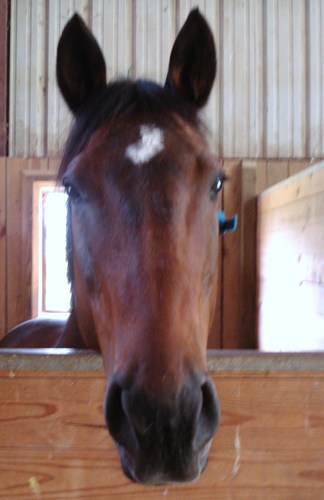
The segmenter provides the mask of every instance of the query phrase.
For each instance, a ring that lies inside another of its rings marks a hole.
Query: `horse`
[[[56,71],[58,86],[74,117],[74,122],[62,155],[58,176],[68,195],[67,256],[72,295],[71,312],[67,322],[32,320],[20,325],[10,332],[1,343],[1,347],[64,347],[96,350],[102,354],[107,381],[104,410],[107,427],[116,445],[124,472],[132,481],[149,484],[195,481],[206,467],[209,449],[220,419],[220,407],[216,390],[206,368],[207,337],[212,325],[216,301],[219,195],[225,179],[222,163],[211,153],[199,112],[208,100],[216,74],[216,48],[210,28],[198,9],[193,9],[172,45],[165,86],[146,80],[118,80],[107,83],[105,60],[97,41],[77,13],[68,21],[58,42]]]

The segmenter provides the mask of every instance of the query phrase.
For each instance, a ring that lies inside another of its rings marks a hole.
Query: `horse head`
[[[165,86],[143,80],[133,81],[123,80],[107,83],[105,60],[96,40],[77,14],[68,22],[60,38],[57,54],[57,79],[62,95],[74,115],[74,124],[63,155],[59,176],[69,196],[68,254],[73,295],[73,315],[85,347],[97,349],[102,353],[107,379],[107,390],[104,407],[107,426],[117,445],[125,474],[135,481],[155,484],[195,480],[206,465],[209,447],[219,420],[219,405],[215,389],[206,369],[207,338],[213,320],[216,298],[216,265],[219,228],[218,217],[218,195],[224,179],[222,167],[209,149],[197,113],[207,101],[216,75],[216,55],[212,32],[197,9],[190,13],[173,46]]]

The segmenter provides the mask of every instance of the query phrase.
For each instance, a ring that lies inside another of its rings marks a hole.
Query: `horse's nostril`
[[[184,481],[191,480],[197,477],[206,465],[209,445],[219,421],[219,406],[215,389],[212,380],[204,375],[188,377],[181,391],[165,391],[157,396],[135,385],[129,385],[123,386],[115,380],[111,384],[107,392],[105,414],[109,431],[116,443],[120,454],[123,469],[128,477],[140,482],[177,481]]]
[[[220,409],[217,394],[213,382],[208,378],[201,387],[202,395],[202,406],[197,425],[196,432],[193,444],[195,449],[199,450],[209,442],[213,435],[219,423],[220,417]]]
[[[115,441],[122,446],[128,451],[132,453],[135,451],[137,445],[136,438],[133,432],[132,427],[129,421],[123,406],[123,390],[117,383],[112,383],[108,390],[105,405],[105,413],[108,430]]]

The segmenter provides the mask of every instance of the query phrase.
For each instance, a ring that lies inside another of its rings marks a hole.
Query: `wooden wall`
[[[0,317],[0,337],[16,325],[32,317],[32,191],[33,181],[55,179],[57,170],[57,158],[17,158],[0,158],[0,188],[3,194],[0,198],[0,226],[3,230],[0,234],[0,305],[2,313]],[[236,250],[237,245],[241,246],[241,229],[233,235],[229,234],[219,240],[220,252],[220,281],[218,307],[214,327],[210,337],[210,347],[216,348],[223,347],[238,347],[240,340],[236,332],[239,321],[233,322],[232,310],[239,307],[238,302],[241,298],[240,289],[240,275],[236,270],[234,263],[238,266],[240,255]],[[231,179],[224,193],[223,203],[228,215],[241,211],[241,191],[242,163],[236,160],[225,162],[225,168]],[[239,291],[232,298],[230,308],[226,298],[227,294],[232,294],[233,287]]]
[[[220,327],[214,329],[211,336],[210,347],[229,349],[252,349],[257,347],[257,274],[256,229],[257,224],[256,209],[256,196],[266,188],[303,170],[310,164],[310,159],[263,159],[256,160],[242,159],[241,161],[235,160],[225,160],[224,167],[228,180],[225,184],[223,194],[223,207],[228,216],[238,214],[239,223],[236,231],[220,239],[220,280],[218,298],[218,315],[217,320]]]
[[[8,14],[9,16],[9,7],[8,0],[0,0],[0,76],[0,156],[3,156],[7,154],[7,140],[8,130],[7,103],[8,97],[7,93],[8,81],[7,83],[8,75],[8,51],[9,29]]]
[[[33,206],[32,197],[32,186],[33,180],[42,180],[55,179],[57,170],[57,160],[45,158],[0,158],[0,266],[0,305],[1,309],[0,320],[0,338],[7,331],[19,323],[31,317],[32,305],[32,210]]]
[[[259,288],[259,349],[270,351],[311,350],[324,350],[324,161],[265,191],[258,198],[258,256]]]
[[[0,323],[0,337],[16,325],[32,317],[32,184],[34,180],[42,180],[55,179],[57,168],[57,159],[39,158],[18,158],[0,158],[0,187],[3,191],[3,195],[0,199],[0,226],[4,229],[0,235],[0,305],[2,313]],[[224,166],[228,179],[223,192],[222,205],[228,216],[239,214],[239,224],[236,232],[219,238],[219,286],[217,307],[214,325],[209,340],[209,348],[252,348],[256,346],[254,311],[255,307],[255,260],[253,256],[255,235],[255,219],[251,220],[244,231],[243,188],[242,180],[243,176],[242,162],[238,160],[225,160]],[[253,175],[249,181],[246,169],[244,193],[254,193],[255,188]],[[242,262],[248,262],[250,265],[243,275]],[[250,292],[244,293],[243,284]]]
[[[87,355],[77,355],[74,361],[72,355],[33,356],[30,362],[27,354],[8,355],[1,353],[0,361],[0,498],[83,499],[131,498],[136,499],[236,499],[303,500],[324,499],[324,380],[323,363],[319,356],[279,356],[226,354],[209,358],[209,364],[220,398],[222,411],[221,424],[212,445],[208,467],[198,482],[179,486],[150,487],[132,484],[122,473],[117,453],[105,427],[102,406],[105,390],[105,378],[97,360],[95,369],[88,366]],[[73,371],[73,363],[80,368]]]
[[[311,160],[225,160],[224,167],[229,180],[224,185],[222,204],[228,216],[238,213],[239,221],[237,230],[231,234],[227,234],[219,239],[219,290],[215,324],[210,336],[209,347],[214,348],[237,349],[256,348],[256,342],[256,194],[275,182],[305,168]],[[32,281],[32,180],[42,180],[55,179],[57,168],[57,158],[17,158],[0,158],[0,319],[0,338],[8,330],[17,324],[30,318],[32,313],[31,293]]]
[[[55,77],[55,58],[58,39],[67,20],[77,11],[93,31],[106,56],[108,77],[114,79],[127,76],[139,78],[145,77],[164,83],[167,71],[169,54],[176,35],[192,8],[198,6],[209,22],[215,37],[219,62],[217,80],[205,113],[206,121],[211,130],[211,144],[219,157],[252,158],[264,158],[318,157],[324,155],[324,115],[323,110],[324,90],[323,31],[324,15],[323,0],[79,0],[11,0],[10,103],[10,156],[56,156],[62,146],[69,125],[70,115],[59,94]]]

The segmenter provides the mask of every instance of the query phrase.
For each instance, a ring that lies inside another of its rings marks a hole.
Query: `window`
[[[67,215],[66,204],[67,197],[63,189],[56,187],[54,181],[34,181],[33,186],[33,289],[33,312],[35,316],[58,314],[68,314],[70,307],[70,287],[67,280],[67,267],[65,246],[66,236],[66,219]]]

